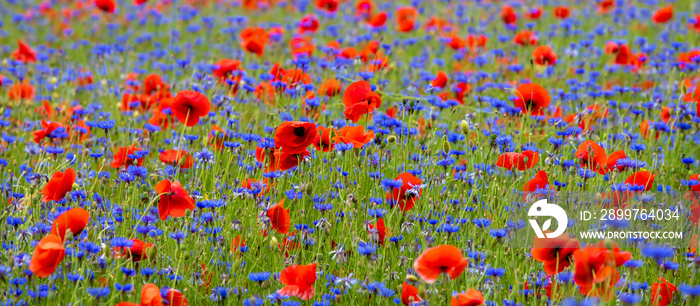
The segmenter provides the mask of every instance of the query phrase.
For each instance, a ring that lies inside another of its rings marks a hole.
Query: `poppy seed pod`
[[[387,142],[392,143],[394,143],[396,140],[396,136],[392,135],[391,135],[387,137]]]

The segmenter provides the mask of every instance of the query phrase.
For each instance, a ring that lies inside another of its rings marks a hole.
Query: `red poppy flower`
[[[622,252],[617,244],[611,241],[601,241],[597,244],[586,245],[582,250],[576,250],[574,253],[575,270],[574,279],[579,288],[579,292],[584,295],[591,296],[598,296],[604,301],[610,301],[614,296],[614,286],[618,283],[620,276],[616,268],[628,261],[631,257],[630,252]]]
[[[18,39],[17,41],[18,47],[12,54],[15,60],[25,63],[37,62],[36,52],[28,45],[22,41]]]
[[[56,122],[47,123],[43,118],[41,124],[43,129],[32,132],[33,138],[35,143],[40,143],[42,139],[50,135],[53,131],[62,126],[60,123]]]
[[[513,41],[515,43],[522,46],[532,45],[536,45],[539,41],[536,35],[532,32],[528,30],[523,30],[515,34]]]
[[[11,86],[8,91],[8,96],[10,100],[30,100],[34,98],[34,86],[33,86],[27,82],[29,81],[25,81],[20,83],[16,83]]]
[[[373,27],[377,28],[378,27],[383,27],[386,23],[388,16],[386,12],[385,11],[381,11],[374,15],[369,19],[368,18],[367,23]]]
[[[700,33],[700,14],[698,14],[693,17],[695,18],[691,18],[688,23],[688,28],[697,32]]]
[[[597,3],[598,7],[598,10],[597,10],[599,14],[606,14],[610,11],[615,7],[615,0],[603,0]]]
[[[345,126],[339,130],[339,135],[333,139],[337,142],[342,142],[348,144],[352,144],[354,148],[360,148],[374,139],[375,135],[373,131],[364,132],[365,127],[361,125],[356,126]]]
[[[156,185],[155,188],[157,193],[160,197],[159,202],[158,212],[162,220],[166,220],[169,215],[175,218],[186,216],[186,210],[193,210],[195,206],[195,201],[191,198],[187,192],[178,181],[172,183],[168,180],[163,180]]]
[[[155,284],[149,283],[142,286],[141,297],[141,301],[140,306],[162,306],[162,298],[160,290]]]
[[[240,45],[245,51],[256,54],[261,57],[264,53],[264,49],[266,44],[269,39],[269,35],[265,29],[257,27],[250,27],[243,30],[240,36],[242,41]]]
[[[186,91],[180,91],[175,97],[173,103],[172,101],[171,109],[176,118],[182,123],[190,127],[195,125],[199,122],[200,118],[209,114],[211,106],[209,99],[201,93],[194,91],[184,90]]]
[[[61,201],[65,196],[71,189],[76,179],[76,174],[74,170],[69,168],[64,172],[58,171],[54,173],[48,183],[44,187],[42,191],[43,196],[42,200],[43,202],[56,201]]]
[[[129,240],[133,242],[133,245],[130,247],[122,247],[114,248],[115,253],[115,257],[120,257],[131,258],[133,262],[137,262],[147,258],[147,252],[149,248],[153,247],[152,243],[145,242],[135,238]]]
[[[316,32],[319,26],[319,24],[318,20],[315,16],[311,15],[305,15],[301,20],[299,23],[298,33],[312,33]]]
[[[174,166],[178,166],[182,169],[188,169],[192,167],[194,163],[194,157],[185,150],[180,150],[168,149],[160,153],[159,158],[164,163]]]
[[[500,17],[504,24],[513,24],[517,22],[517,15],[513,7],[509,5],[505,5],[501,8]]]
[[[269,191],[270,187],[266,178],[261,181],[256,180],[251,178],[248,179],[243,181],[242,180],[241,186],[244,188],[251,190],[256,189],[260,189],[260,191],[259,195],[263,195]]]
[[[150,74],[144,78],[143,87],[143,94],[150,95],[157,92],[169,90],[169,85],[163,81],[160,75],[156,74]]]
[[[580,145],[575,153],[575,158],[579,159],[581,163],[581,167],[586,167],[592,170],[596,171],[601,174],[605,174],[605,169],[607,161],[607,155],[604,148],[603,148],[598,144],[593,141],[589,140],[584,142]]]
[[[283,154],[297,154],[307,150],[308,146],[318,141],[319,134],[318,133],[316,124],[311,122],[291,121],[285,121],[276,128],[274,137],[276,146],[280,147]]]
[[[544,264],[544,269],[547,274],[554,275],[569,267],[572,262],[574,252],[580,249],[580,245],[578,239],[571,239],[567,234],[563,234],[554,238],[539,238],[535,237],[531,254],[533,259]]]
[[[632,60],[633,54],[631,48],[625,44],[621,44],[615,51],[615,63],[619,65],[626,65],[630,64],[631,58]]]
[[[318,93],[321,97],[325,96],[332,97],[337,95],[341,92],[342,88],[341,83],[334,79],[329,79],[322,83],[319,87]]]
[[[429,284],[434,283],[441,274],[444,273],[448,274],[451,279],[455,279],[461,275],[469,263],[466,258],[462,257],[462,253],[460,249],[451,245],[441,245],[439,246],[426,249],[414,262],[413,268],[423,281]]]
[[[532,168],[539,160],[539,154],[534,151],[527,150],[520,153],[510,152],[499,155],[496,166],[510,170],[514,167],[521,171],[523,171]]]
[[[387,199],[396,201],[402,211],[410,211],[414,206],[415,200],[420,198],[422,194],[422,189],[420,186],[422,182],[421,180],[410,173],[406,172],[399,175],[396,180],[402,180],[402,187],[388,191],[386,197]]]
[[[568,7],[562,6],[558,6],[554,8],[554,15],[555,17],[560,19],[564,19],[568,18],[570,14],[570,10]]]
[[[54,221],[52,225],[51,234],[59,237],[63,241],[65,238],[65,234],[69,229],[73,235],[76,236],[80,234],[88,224],[90,218],[90,214],[85,209],[78,207],[69,210],[63,213],[57,217]]]
[[[374,4],[371,0],[358,0],[356,4],[356,15],[359,16],[370,16],[373,14]]]
[[[437,74],[436,78],[433,80],[432,79],[431,85],[434,87],[440,88],[444,88],[446,85],[448,81],[448,78],[446,73],[442,71],[439,71]]]
[[[179,291],[174,289],[168,289],[164,299],[167,301],[167,305],[170,306],[188,306],[188,302],[184,295]]]
[[[418,11],[414,7],[410,6],[403,7],[399,7],[396,12],[396,17],[397,28],[399,32],[410,32],[414,29],[416,21],[415,19],[418,17]]]
[[[316,271],[317,263],[313,263],[308,265],[293,265],[284,269],[280,274],[279,281],[286,286],[276,292],[279,293],[277,294],[297,297],[303,300],[309,300],[314,296],[315,290],[313,286],[317,278]]]
[[[288,234],[291,224],[290,220],[289,209],[284,209],[284,198],[282,200],[267,210],[266,215],[270,220],[272,227],[276,230],[281,234]]]
[[[370,230],[376,228],[377,232],[377,234],[380,245],[384,246],[384,242],[386,237],[387,230],[383,218],[378,218],[376,224],[369,224],[368,227]]]
[[[623,164],[622,166],[617,164],[618,160],[627,158],[623,149],[612,153],[607,157],[606,166],[607,167],[605,167],[607,171],[612,171],[616,169],[620,172],[624,171],[626,167]]]
[[[137,152],[143,150],[133,145],[129,147],[123,147],[119,148],[116,154],[114,155],[113,160],[110,164],[111,167],[117,169],[121,167],[127,167],[131,165],[136,165],[141,166],[143,163],[143,158],[139,158],[135,160],[128,156],[130,156]]]
[[[331,13],[335,12],[338,8],[340,1],[338,0],[316,0],[315,5],[316,3],[316,7],[322,10],[324,10]]]
[[[116,9],[116,2],[113,0],[95,0],[95,3],[94,1],[96,7],[104,12],[109,13],[113,13]]]
[[[536,8],[529,9],[525,16],[529,19],[531,19],[536,20],[540,18],[542,14],[542,9],[538,7],[534,7]]]
[[[336,130],[332,128],[327,128],[322,126],[318,126],[317,131],[319,132],[319,136],[313,144],[316,149],[317,150],[325,152],[328,152],[334,149],[335,143],[330,140],[332,135],[334,140],[340,133]]]
[[[414,286],[407,283],[409,282],[404,282],[402,286],[401,299],[402,303],[407,306],[409,306],[414,302],[418,302],[422,301],[422,299],[418,294],[418,289]]]
[[[36,246],[30,262],[30,266],[29,268],[32,273],[38,277],[42,278],[50,275],[55,271],[65,254],[65,250],[62,244],[61,238],[55,235],[49,234],[42,239]]]
[[[554,52],[551,47],[547,46],[539,46],[533,50],[532,56],[536,64],[541,65],[546,65],[551,66],[555,64],[557,60],[557,56]]]
[[[240,61],[231,59],[223,59],[214,64],[219,67],[213,71],[213,75],[219,79],[219,83],[223,83],[225,79],[229,78],[233,72],[239,70],[241,65]]]
[[[647,171],[638,171],[629,176],[625,181],[625,184],[636,186],[643,186],[645,191],[650,191],[656,174],[652,174]]]
[[[514,101],[516,107],[520,108],[523,113],[528,113],[531,115],[540,116],[544,114],[543,109],[549,106],[551,101],[551,98],[548,92],[541,86],[537,84],[529,83],[531,84],[521,84],[516,90],[515,96],[517,97]]]
[[[485,302],[483,295],[480,291],[470,288],[467,292],[463,293],[459,293],[455,296],[452,297],[451,302],[451,306],[474,306],[483,305]]]
[[[547,173],[544,171],[538,171],[534,178],[530,180],[523,186],[523,190],[527,193],[536,191],[538,189],[545,189],[547,185],[549,185]]]
[[[652,287],[651,298],[651,305],[656,306],[665,306],[670,304],[673,299],[674,294],[677,290],[676,286],[668,281],[664,278],[660,277],[657,282],[653,283]]]
[[[283,151],[277,150],[271,155],[275,156],[271,159],[271,166],[270,171],[275,171],[277,170],[284,171],[292,168],[298,166],[299,162],[311,154],[306,150],[302,152],[298,153],[286,153]]]
[[[664,7],[656,11],[652,18],[655,23],[660,23],[662,24],[667,22],[673,18],[673,7],[674,6],[671,5]]]
[[[345,105],[345,109],[344,113],[347,119],[351,120],[355,123],[359,121],[362,115],[372,112],[373,110],[381,105],[381,98],[377,93],[373,92],[370,84],[365,81],[357,81],[346,88],[343,97],[343,104]]]

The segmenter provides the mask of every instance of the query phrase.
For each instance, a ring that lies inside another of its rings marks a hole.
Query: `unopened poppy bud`
[[[180,251],[187,251],[187,246],[184,244],[179,244],[178,246]]]
[[[605,239],[604,242],[604,244],[605,248],[610,249],[614,247],[615,247],[615,242],[613,240],[609,239]]]
[[[383,142],[379,145],[380,149],[383,149],[387,146],[387,142]]]
[[[409,100],[409,105],[412,109],[415,105],[415,101],[413,100],[412,100],[410,102]]]
[[[73,183],[72,185],[72,189],[76,189],[80,187],[79,186],[77,183]]]
[[[185,215],[188,217],[190,217],[192,213],[192,210],[188,209],[185,211]]]
[[[73,240],[73,234],[71,230],[70,229],[66,229],[65,235],[64,237],[64,241],[69,241]]]
[[[450,152],[450,146],[449,141],[445,140],[446,141],[443,141],[442,145],[443,151],[446,155],[447,154]]]
[[[305,190],[305,193],[309,196],[311,196],[313,193],[313,185],[311,183],[307,183]]]
[[[461,129],[464,135],[468,134],[469,130],[469,125],[467,121],[466,120],[462,120],[461,123]]]
[[[56,84],[58,80],[57,79],[56,77],[52,77],[49,79],[49,83],[52,84]]]
[[[408,274],[405,278],[406,281],[415,282],[419,280],[416,276]]]
[[[279,246],[279,244],[278,240],[274,237],[272,237],[269,244],[270,248],[275,248]]]
[[[387,142],[392,143],[394,143],[396,141],[396,137],[393,135],[391,135],[387,137]]]
[[[424,284],[420,284],[418,288],[418,296],[423,300],[427,300],[427,291]]]
[[[146,249],[146,254],[147,258],[154,259],[155,259],[158,253],[158,251],[156,245],[151,246]]]

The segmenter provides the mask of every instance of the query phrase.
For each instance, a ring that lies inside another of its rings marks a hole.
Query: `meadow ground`
[[[227,0],[43,1],[0,1],[0,150],[1,210],[0,297],[3,305],[522,305],[700,305],[700,275],[696,251],[700,190],[698,175],[700,75],[700,8],[695,1],[617,0],[579,1],[449,1]]]

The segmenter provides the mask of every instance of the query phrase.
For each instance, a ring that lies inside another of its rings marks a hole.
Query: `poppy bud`
[[[72,189],[76,189],[80,187],[79,186],[77,183],[73,183],[72,185]]]
[[[450,152],[450,146],[449,141],[445,140],[444,140],[442,144],[443,151],[446,155],[447,154]]]
[[[52,84],[56,84],[58,80],[57,79],[56,77],[52,77],[49,79],[49,83]]]
[[[185,244],[179,244],[178,247],[180,251],[187,251],[187,247],[188,248]],[[190,253],[185,253],[188,254]]]
[[[66,229],[63,241],[71,241],[73,239],[73,235],[72,231],[68,228],[69,229]]]
[[[307,183],[305,190],[306,194],[309,196],[311,196],[313,193],[313,185],[311,183]]]
[[[190,217],[192,213],[192,210],[188,209],[185,211],[185,215],[188,217]]]
[[[379,145],[380,149],[385,149],[386,147],[386,142],[383,142]]]
[[[359,157],[361,152],[360,148],[355,148],[352,150],[355,157]]]
[[[387,142],[392,143],[394,143],[396,141],[396,137],[393,135],[391,135],[387,137]]]
[[[405,278],[406,281],[415,282],[419,280],[416,276],[408,274]]]
[[[469,125],[467,121],[466,120],[462,120],[461,123],[461,129],[464,135],[468,134],[469,130]]]
[[[270,248],[275,248],[279,246],[279,244],[278,240],[274,237],[272,237],[269,244]]]
[[[412,109],[415,105],[415,101],[413,100],[412,100],[410,102],[409,100],[409,105]]]
[[[158,253],[158,251],[156,245],[154,244],[146,249],[146,254],[147,258],[149,258],[153,260],[155,259]]]
[[[424,284],[420,284],[418,288],[418,296],[423,300],[427,300],[427,292]]]
[[[138,166],[138,161],[139,160],[135,159],[131,161],[132,165]]]
[[[604,242],[604,246],[608,249],[609,249],[613,248],[617,246],[615,242],[613,240],[609,239],[605,239]]]

